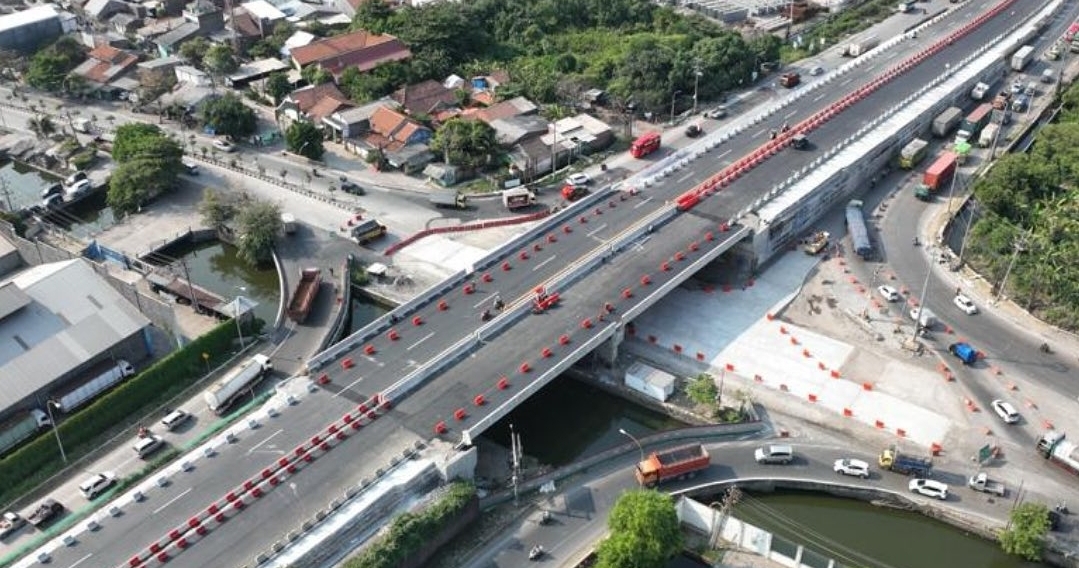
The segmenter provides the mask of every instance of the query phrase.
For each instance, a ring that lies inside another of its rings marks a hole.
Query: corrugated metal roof
[[[59,13],[52,5],[44,5],[20,11],[10,15],[0,16],[0,32],[16,29],[29,24],[44,21],[53,18],[59,19]]]
[[[117,343],[137,333],[150,322],[94,271],[86,261],[76,259],[33,267],[0,282],[0,286],[11,283],[31,299],[31,303],[24,309],[0,321],[0,414],[6,408],[107,351]]]

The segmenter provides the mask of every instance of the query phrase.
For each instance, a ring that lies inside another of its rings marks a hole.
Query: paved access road
[[[811,134],[816,150],[808,152],[787,151],[693,211],[634,245],[632,253],[619,255],[569,290],[561,307],[541,316],[530,316],[408,399],[395,404],[394,411],[342,445],[350,450],[330,455],[371,455],[376,444],[386,447],[396,445],[383,439],[403,425],[417,437],[430,437],[435,419],[449,418],[453,408],[467,407],[479,388],[491,389],[501,372],[512,372],[525,358],[537,364],[541,347],[554,345],[559,335],[577,330],[582,318],[595,316],[605,300],[616,299],[624,286],[638,287],[639,276],[647,272],[657,276],[659,262],[685,249],[690,241],[716,229],[723,220],[794,169],[808,162],[821,149],[841,138],[928,80],[945,62],[954,61],[1006,27],[1014,18],[998,17],[844,113],[833,123]],[[430,304],[418,313],[425,323],[416,327],[407,320],[400,322],[400,338],[394,342],[384,337],[374,342],[375,354],[354,356],[355,367],[345,370],[335,364],[330,372],[335,403],[311,415],[320,426],[341,414],[338,399],[360,402],[433,357],[462,337],[472,333],[480,323],[478,313],[499,292],[508,303],[528,296],[530,290],[648,214],[664,207],[661,202],[680,193],[758,143],[769,127],[777,127],[784,121],[796,121],[873,77],[863,69],[849,83],[837,82],[818,92],[823,97],[806,99],[791,107],[798,112],[788,117],[777,116],[760,131],[749,131],[725,147],[739,149],[719,160],[709,157],[695,161],[684,173],[628,202],[616,201],[615,208],[601,203],[602,216],[589,211],[587,224],[576,224],[570,234],[554,229],[556,242],[521,243],[530,256],[525,262],[513,255],[509,272],[494,268],[492,284],[479,283],[480,293],[465,295],[458,286],[444,294],[450,309],[442,312]],[[296,525],[294,506],[277,490],[235,521],[231,521],[174,562],[179,565],[235,565],[249,559],[272,539]],[[67,566],[91,550],[105,566],[124,560],[137,548],[164,533],[186,515],[178,511],[175,519],[143,518],[120,543],[101,534],[78,547],[57,553],[72,556],[56,563]],[[238,484],[259,469],[252,464],[234,466],[223,454],[214,474],[222,477],[207,490],[201,483],[183,497],[189,515],[221,495],[219,489]],[[308,484],[322,488],[321,479],[333,478],[338,488],[356,480],[340,474],[349,467],[330,468],[319,461],[295,478],[298,488]],[[950,27],[969,20],[976,7],[962,4]],[[899,51],[911,53],[931,34],[925,34],[918,40],[901,44]],[[290,425],[284,432],[294,432],[289,441],[303,439],[302,428]],[[323,504],[315,490],[308,502]]]
[[[917,502],[954,509],[968,515],[992,520],[993,524],[1004,525],[1012,499],[989,499],[987,495],[965,488],[965,481],[970,472],[935,469],[933,478],[949,485],[949,500],[942,502],[910,493],[907,486],[910,478],[878,469],[875,456],[830,445],[799,444],[797,440],[782,440],[794,444],[796,459],[791,465],[759,465],[753,459],[753,450],[766,442],[760,441],[704,444],[712,456],[712,465],[692,480],[664,485],[660,489],[670,492],[689,492],[703,502],[708,492],[699,488],[708,484],[736,480],[783,479],[858,487],[873,487],[900,494]],[[572,486],[551,497],[531,496],[533,512],[527,514],[462,566],[466,568],[514,568],[529,565],[527,555],[530,548],[539,543],[547,553],[546,561],[561,565],[582,558],[606,532],[606,516],[622,492],[637,487],[632,468],[639,455],[633,450],[604,467],[588,473],[585,480],[576,479]],[[866,480],[840,475],[833,471],[834,460],[842,458],[860,459],[870,464],[871,477]],[[552,512],[552,522],[539,524],[542,509]],[[1011,486],[1009,496],[1013,495],[1017,487]]]

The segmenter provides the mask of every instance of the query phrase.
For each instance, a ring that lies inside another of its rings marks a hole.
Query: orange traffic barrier
[[[903,429],[898,429],[897,427],[896,431],[896,435],[899,437],[906,437],[906,431]]]
[[[808,349],[803,349],[802,354],[805,358],[811,358],[812,355],[811,354]]]
[[[995,375],[1001,375],[1001,371],[999,367],[993,366],[991,366],[991,372]]]
[[[785,326],[780,326],[780,328],[779,329],[781,334],[787,334],[788,332]]]
[[[955,380],[953,374],[949,371],[944,374],[944,380],[947,382],[951,382]]]
[[[484,395],[483,394],[479,394],[474,397],[473,402],[475,406],[482,406],[486,404],[486,399]]]
[[[836,379],[840,378],[841,374],[838,370],[834,369],[830,371],[830,375],[831,377]]]
[[[503,376],[499,378],[495,386],[500,390],[506,390],[510,384],[507,377]]]
[[[475,291],[475,287],[470,283],[466,284],[463,288],[463,292],[467,295],[472,295]]]
[[[573,231],[572,227],[568,225],[564,225],[562,228],[563,233],[569,234]]]
[[[399,333],[394,329],[390,329],[387,335],[388,335],[389,339],[393,341],[395,341],[399,339]]]
[[[523,261],[528,260],[529,258],[528,252],[523,250],[519,252],[518,258]]]
[[[665,261],[660,265],[661,270],[665,272],[670,270],[670,266],[669,262]]]
[[[541,352],[541,356],[544,358],[548,358],[552,356],[553,352],[552,351],[549,347],[544,347]]]
[[[989,436],[992,435],[992,432],[990,428],[988,427],[983,427],[983,435]]]
[[[725,366],[726,371],[730,372],[734,372],[735,368],[733,364],[731,363],[726,363]]]
[[[485,283],[489,283],[493,281],[493,276],[489,273],[484,273],[481,278]]]
[[[640,280],[641,285],[646,286],[650,284],[651,280],[650,276],[646,274],[641,277]]]
[[[1052,422],[1048,420],[1043,420],[1043,425],[1044,429],[1048,430],[1052,430],[1054,426]]]
[[[354,362],[352,358],[345,358],[345,359],[341,361],[341,366],[345,369],[349,369],[353,367],[354,366]]]
[[[533,251],[535,252],[539,252],[543,250],[541,245],[540,243],[537,243],[533,244]]]
[[[817,402],[818,398],[817,399],[817,395],[813,394],[808,394],[808,400],[811,402]]]
[[[754,375],[754,381],[760,383],[764,382],[763,381],[763,378],[758,374],[759,375]]]
[[[374,346],[370,344],[369,344],[364,347],[364,353],[368,355],[372,355],[376,353],[376,350]]]
[[[935,442],[931,444],[931,452],[933,456],[939,456],[942,452],[943,449],[941,444]]]
[[[325,373],[324,373],[320,375],[318,379],[318,383],[323,385],[327,384],[331,381],[330,380],[327,374]]]
[[[683,349],[681,345],[675,343],[672,347],[673,351],[677,353],[681,353]]]
[[[705,357],[704,353],[701,352],[697,352],[696,355],[696,359],[699,361],[704,361]]]
[[[512,267],[508,261],[504,261],[501,265],[501,269],[504,271],[510,271]]]
[[[791,345],[795,345],[795,346],[799,345],[799,344],[798,340],[794,337],[792,336],[791,335],[790,340]]]
[[[852,410],[848,408],[844,408],[843,411],[843,415],[846,417],[851,417],[854,415],[853,414]]]
[[[695,252],[699,250],[699,246],[698,242],[694,241],[689,244],[689,250]]]
[[[879,420],[875,420],[875,427],[879,429],[883,429],[885,425],[883,421]]]
[[[448,303],[444,300],[440,300],[437,305],[439,311],[446,311],[448,308]]]
[[[417,315],[413,317],[411,321],[414,326],[419,326],[423,325],[424,321],[423,321],[422,317]]]
[[[454,418],[459,421],[463,420],[468,416],[464,408],[459,408],[454,411]]]
[[[564,334],[559,337],[559,344],[565,346],[563,345],[568,345],[570,342],[570,338],[568,335]]]
[[[822,362],[818,362],[818,368],[823,371],[827,370],[827,369],[824,363]]]
[[[440,421],[434,426],[434,431],[437,435],[441,435],[446,433],[448,429],[444,421]]]
[[[773,321],[775,317],[773,314],[769,313],[766,314],[766,319],[769,321]]]
[[[863,382],[862,385],[863,390],[869,391],[873,390],[873,388],[872,383],[868,382]]]
[[[652,335],[648,335],[647,339],[649,343],[655,344],[657,341],[657,340],[656,336]]]
[[[519,371],[522,373],[528,373],[531,371],[531,367],[529,363],[527,362],[522,362],[519,366]]]
[[[1012,382],[1007,383],[1007,387],[1008,389],[1013,391],[1017,390],[1017,386]]]
[[[1029,408],[1036,409],[1037,405],[1032,401],[1028,399],[1026,400],[1025,401],[1025,405]]]
[[[780,390],[784,392],[788,392],[788,386],[785,384],[781,384],[780,386]]]
[[[674,257],[676,261],[683,261],[685,258],[685,254],[681,251],[679,251],[675,253]]]
[[[623,299],[627,299],[632,298],[633,294],[631,289],[630,288],[626,288],[622,290],[621,295]]]

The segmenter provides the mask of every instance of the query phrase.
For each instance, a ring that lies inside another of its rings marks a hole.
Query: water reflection
[[[217,241],[209,241],[192,245],[188,248],[170,251],[173,256],[155,255],[159,261],[177,261],[182,258],[193,283],[217,294],[228,301],[240,294],[259,303],[254,310],[256,317],[264,320],[268,325],[272,325],[276,317],[279,299],[278,276],[272,265],[265,267],[252,267],[237,257],[237,249],[233,246]],[[183,272],[179,262],[171,262],[175,273],[183,278]]]

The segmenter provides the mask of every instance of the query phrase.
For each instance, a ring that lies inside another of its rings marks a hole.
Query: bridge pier
[[[598,361],[605,365],[608,369],[614,367],[618,357],[618,350],[625,337],[625,323],[620,323],[616,328],[612,336],[606,340],[596,349],[594,353]]]

